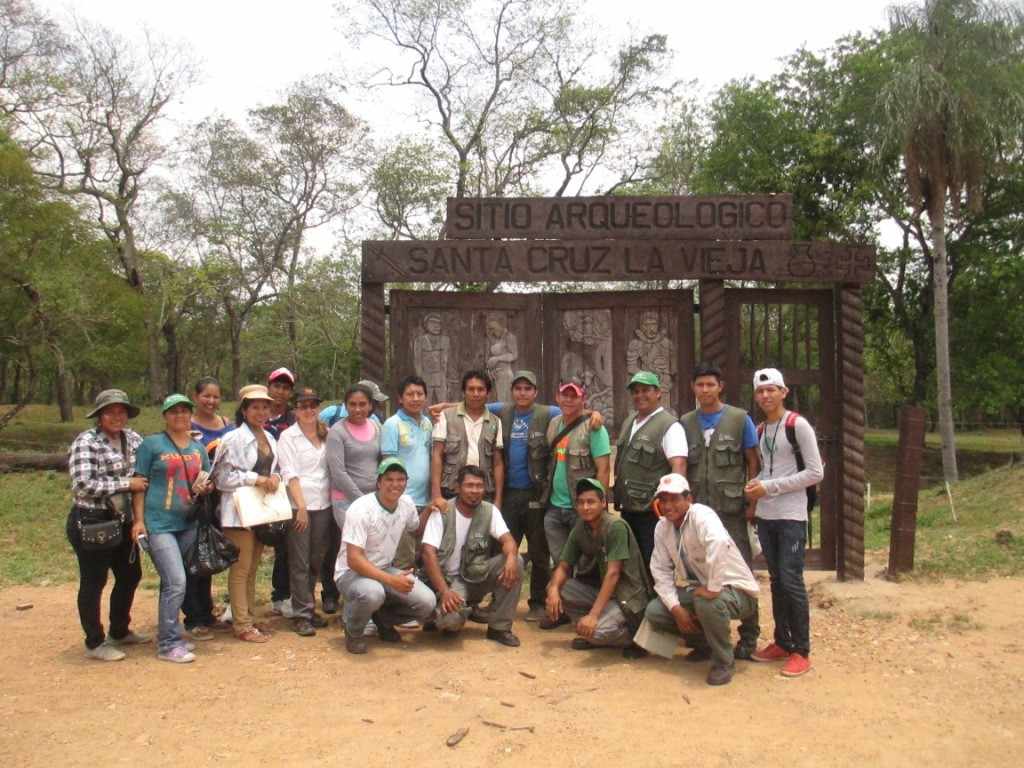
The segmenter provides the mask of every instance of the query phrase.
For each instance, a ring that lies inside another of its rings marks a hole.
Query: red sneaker
[[[764,648],[753,653],[751,657],[754,661],[761,662],[769,662],[784,661],[788,659],[790,654],[779,645],[772,643]]]
[[[811,664],[808,658],[798,653],[791,653],[782,668],[780,674],[786,677],[797,677],[803,675],[811,669]]]

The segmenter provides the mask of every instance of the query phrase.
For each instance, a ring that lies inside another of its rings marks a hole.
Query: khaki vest
[[[566,472],[565,476],[573,507],[575,506],[576,486],[580,479],[596,477],[596,467],[590,448],[591,431],[589,418],[584,418],[570,431],[565,464]],[[549,424],[545,440],[549,447],[565,426],[563,415],[559,415]],[[544,501],[546,505],[550,497],[552,485],[557,464],[552,448],[547,476],[547,486]]]
[[[483,500],[473,515],[462,550],[459,575],[467,583],[480,583],[486,579],[488,570],[488,562],[491,556],[492,542],[490,535],[490,527],[494,506]],[[456,499],[451,499],[442,515],[443,531],[437,558],[447,580],[447,572],[445,566],[454,551],[456,539],[456,525],[455,516],[461,514],[457,508]]]
[[[550,411],[548,406],[535,404],[532,408],[527,439],[528,472],[533,488],[534,500],[546,497],[547,466],[550,453],[546,436],[550,420]],[[503,437],[506,446],[506,483],[510,475],[508,460],[509,452],[507,448],[510,444],[515,410],[514,404],[508,404],[501,413],[501,418]]]
[[[720,515],[726,514],[731,515],[742,513],[745,507],[744,490],[746,479],[746,465],[742,447],[742,443],[747,413],[743,410],[726,404],[719,422],[712,435],[709,445],[705,446],[704,434],[700,424],[698,411],[690,411],[680,420],[686,434],[689,447],[687,463],[687,475],[695,501],[707,505]]]
[[[454,495],[457,491],[457,476],[460,469],[465,466],[468,454],[468,437],[462,416],[465,412],[461,404],[444,410],[443,414],[446,421],[447,434],[444,446],[442,476],[441,486]],[[493,458],[500,421],[485,409],[478,447],[479,467],[485,474],[485,492],[492,495],[495,491],[493,468]]]
[[[620,511],[639,512],[649,510],[660,478],[672,470],[661,444],[662,439],[676,419],[669,411],[663,410],[650,417],[630,441],[630,433],[637,416],[634,412],[622,426],[617,443],[617,452],[615,468],[615,503]]]
[[[624,521],[618,520],[608,512],[604,512],[596,534],[582,519],[576,522],[573,535],[581,554],[576,566],[577,576],[585,576],[592,573],[597,574],[600,562],[607,562],[607,551],[606,538],[611,525],[617,521],[628,533],[630,558],[623,562],[622,571],[614,595],[615,600],[630,619],[639,624],[651,595],[651,586],[638,544],[632,531]]]

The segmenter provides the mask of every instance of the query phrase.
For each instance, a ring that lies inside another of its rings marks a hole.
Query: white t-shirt
[[[457,410],[458,417],[463,419],[467,436],[467,451],[466,466],[479,466],[479,442],[483,424],[488,417],[497,420],[497,430],[495,447],[499,449],[503,448],[502,422],[486,410],[478,419],[474,420],[467,414]],[[442,442],[446,440],[447,434],[447,421],[448,415],[445,411],[434,426],[432,438],[434,442]]]
[[[455,519],[456,526],[455,537],[455,547],[447,563],[443,564],[446,575],[456,575],[460,570],[462,549],[466,540],[472,519],[456,510]],[[422,543],[432,546],[436,549],[440,549],[443,533],[443,519],[440,513],[435,511],[430,516],[425,527]],[[495,540],[508,533],[509,530],[499,510],[495,507],[491,516],[489,534]]]
[[[376,493],[369,493],[352,502],[346,513],[341,545],[335,566],[335,581],[349,570],[347,558],[347,543],[362,547],[368,560],[375,566],[382,569],[389,567],[394,559],[401,534],[405,531],[415,532],[419,524],[417,509],[412,499],[406,495],[401,496],[394,512],[390,512],[382,507],[378,501]]]
[[[667,459],[679,457],[687,458],[689,451],[685,431],[677,419],[666,431],[661,442],[662,449]],[[637,431],[651,418],[665,408],[659,407],[643,419],[636,418],[632,426],[629,438],[631,442]]]

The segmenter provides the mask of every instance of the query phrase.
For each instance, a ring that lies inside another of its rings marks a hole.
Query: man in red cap
[[[548,468],[546,494],[547,509],[544,519],[544,528],[549,550],[554,561],[558,562],[570,533],[578,519],[576,511],[576,488],[581,479],[596,478],[604,488],[608,488],[610,477],[610,440],[605,426],[593,430],[585,410],[586,388],[579,379],[571,378],[562,382],[558,388],[557,401],[562,413],[548,424],[546,439],[551,451]],[[568,616],[562,615],[555,618],[545,618],[539,625],[541,629],[551,629],[569,621]]]

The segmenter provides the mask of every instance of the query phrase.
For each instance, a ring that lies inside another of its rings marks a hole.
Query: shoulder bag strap
[[[586,418],[587,418],[585,414],[579,416],[572,422],[564,427],[555,437],[551,442],[548,449],[553,452],[560,441],[567,435]]]

